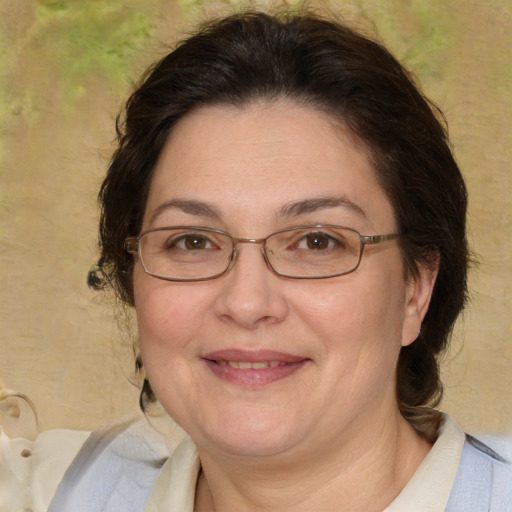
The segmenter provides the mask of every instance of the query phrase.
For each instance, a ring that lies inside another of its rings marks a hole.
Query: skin
[[[134,287],[141,353],[151,385],[164,408],[190,435],[198,447],[202,465],[196,496],[196,510],[276,511],[293,510],[380,511],[396,497],[431,448],[399,414],[395,393],[395,371],[400,348],[415,341],[428,306],[436,273],[423,269],[415,280],[405,283],[400,251],[396,240],[366,248],[360,267],[352,274],[323,280],[297,280],[278,277],[267,266],[257,245],[240,244],[237,261],[225,275],[214,280],[194,283],[165,282],[145,274],[139,261],[134,262]],[[397,232],[393,209],[377,180],[365,147],[326,114],[289,102],[254,104],[241,109],[229,106],[202,107],[177,123],[158,161],[150,189],[142,230],[172,225],[205,226],[224,230],[237,237],[262,238],[280,229],[305,224],[335,224],[353,227],[365,235]],[[266,385],[244,385],[219,378],[205,363],[204,354],[232,348],[250,353],[269,349],[302,358],[306,362],[292,374]],[[342,199],[339,205],[312,207],[306,212],[282,213],[285,206],[302,201],[328,197]],[[163,204],[185,200],[210,204],[209,212]]]

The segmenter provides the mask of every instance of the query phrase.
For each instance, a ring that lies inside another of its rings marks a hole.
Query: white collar
[[[143,512],[166,512],[172,510],[183,512],[193,512],[195,493],[200,466],[200,459],[196,448],[190,437],[186,437],[178,446],[163,466],[150,494]]]
[[[462,430],[449,416],[445,415],[445,420],[438,438],[427,456],[399,495],[383,512],[445,512],[461,459],[465,436]],[[164,512],[177,509],[181,512],[193,512],[195,492],[200,466],[200,462],[197,450],[191,439],[187,437],[176,449],[164,465],[152,490],[143,512]]]
[[[465,434],[450,416],[444,415],[444,423],[441,429],[440,434],[430,451],[407,484],[397,497],[383,512],[445,512],[460,463],[465,439]]]

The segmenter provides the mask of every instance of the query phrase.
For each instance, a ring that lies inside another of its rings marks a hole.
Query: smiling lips
[[[278,361],[260,361],[256,362],[244,361],[230,361],[220,360],[215,362],[222,366],[228,365],[234,368],[245,369],[256,369],[273,368],[279,366],[283,366],[287,364],[286,362]]]
[[[285,378],[304,366],[310,360],[289,354],[272,351],[248,351],[235,349],[218,351],[205,355],[203,359],[211,371],[218,377],[231,383],[249,387],[266,385]]]

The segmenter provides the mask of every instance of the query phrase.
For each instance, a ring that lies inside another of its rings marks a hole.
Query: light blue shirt
[[[131,423],[124,423],[92,434],[65,475],[47,512],[143,512],[149,497],[165,474],[171,474],[173,459],[180,458],[179,480],[188,483],[181,493],[181,485],[167,486],[182,494],[188,494],[184,498],[187,503],[193,504],[193,494],[199,466],[199,459],[193,443],[188,437],[173,453],[145,435]],[[512,439],[494,440],[493,449],[471,436],[463,434],[453,421],[447,417],[449,428],[445,428],[428,457],[432,468],[442,466],[445,459],[458,465],[453,486],[448,489],[449,498],[447,507],[440,505],[431,509],[449,512],[512,512],[512,466],[499,452],[510,457],[512,450]],[[406,502],[402,499],[399,506],[390,505],[389,510],[406,510],[410,512],[424,512],[421,504],[429,496],[418,496],[431,486],[412,486],[408,485],[403,489],[409,491]],[[439,448],[447,445],[447,441],[464,445],[452,453],[444,453]],[[182,510],[174,510],[165,507],[166,512],[189,512]],[[446,503],[446,497],[441,497],[439,503]],[[161,508],[157,502],[155,509]],[[461,436],[454,435],[457,430]],[[446,438],[454,434],[452,439]],[[169,461],[164,459],[170,455]]]

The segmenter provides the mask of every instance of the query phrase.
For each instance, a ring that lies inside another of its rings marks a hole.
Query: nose
[[[215,312],[223,321],[233,323],[250,330],[255,329],[262,325],[276,324],[284,320],[288,312],[288,303],[284,294],[284,284],[283,279],[274,274],[267,264],[260,247],[250,244],[239,244],[235,261],[229,271],[219,279],[220,291],[215,304]]]

